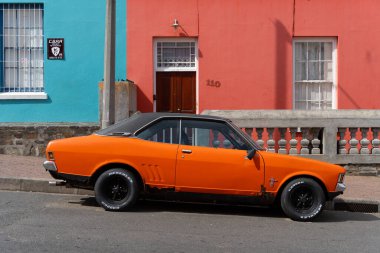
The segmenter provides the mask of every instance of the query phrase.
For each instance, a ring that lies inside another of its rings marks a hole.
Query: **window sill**
[[[43,92],[15,92],[11,93],[5,92],[7,93],[0,93],[0,100],[29,100],[33,99],[38,100],[43,100],[48,98],[48,97],[47,93]]]

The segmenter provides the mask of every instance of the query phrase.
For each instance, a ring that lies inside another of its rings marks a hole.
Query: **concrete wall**
[[[0,123],[0,154],[36,156],[45,156],[46,145],[52,140],[77,136],[89,135],[100,129],[97,124],[73,124],[75,123],[67,124],[60,124],[38,123],[39,124],[16,123],[8,124],[4,123]]]
[[[45,46],[44,65],[44,80],[45,92],[49,95],[47,100],[0,100],[0,122],[98,122],[98,84],[103,78],[103,49],[104,43],[105,1],[81,0],[67,0],[63,1],[49,0],[37,0],[31,2],[44,3],[44,42]],[[116,58],[116,80],[126,79],[126,1],[117,1],[117,35]],[[46,38],[65,38],[65,60],[47,60],[46,47]],[[29,3],[32,1],[18,0],[7,0],[0,3]]]
[[[380,1],[374,0],[296,0],[269,0],[263,1],[241,0],[193,0],[183,1],[163,0],[159,1],[141,0],[128,0],[128,43],[127,47],[128,55],[127,76],[138,85],[138,109],[142,111],[152,111],[154,79],[153,62],[153,39],[159,37],[198,37],[199,55],[198,88],[199,94],[198,105],[199,113],[206,109],[292,109],[293,92],[292,81],[292,37],[337,37],[338,70],[337,109],[371,109],[380,108],[380,101],[377,97],[380,92],[379,78],[380,48],[380,15],[376,12],[380,7]],[[218,81],[221,85],[217,87],[207,86],[207,80]],[[171,25],[176,18],[181,26],[175,30]]]
[[[122,82],[115,82],[114,87],[115,85],[115,123],[116,123],[129,117],[137,111],[136,91],[136,85],[131,81],[124,81]],[[102,116],[103,110],[102,112],[103,100],[103,91],[104,85],[102,81],[99,85],[99,113],[100,123],[102,120]]]

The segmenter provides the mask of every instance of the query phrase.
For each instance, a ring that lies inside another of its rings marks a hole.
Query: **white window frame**
[[[20,100],[31,99],[47,99],[48,97],[45,91],[39,91],[35,92],[31,91],[12,91],[10,92],[0,92],[0,100],[15,100],[22,99]],[[44,37],[44,20],[43,16],[44,10],[44,5],[41,3],[36,3],[34,4],[42,5],[42,43],[43,43],[42,47],[44,47],[43,39]],[[11,6],[33,5],[33,3],[1,3],[2,6],[8,5]],[[42,58],[43,63],[42,63],[44,66],[44,52]],[[4,29],[4,27],[0,27],[0,29]],[[3,42],[3,47],[5,46]],[[4,67],[4,62],[2,66]],[[24,8],[20,8],[18,9],[22,9]],[[31,8],[27,8],[25,9],[29,9]],[[0,49],[1,50],[3,50],[3,48]]]
[[[296,78],[296,65],[295,56],[296,52],[295,47],[295,43],[304,42],[328,42],[332,43],[332,69],[333,67],[332,76],[333,81],[332,88],[332,108],[330,109],[337,109],[337,66],[338,68],[337,61],[337,38],[335,37],[294,37],[293,39],[292,46],[293,52],[292,56],[293,72],[293,110],[295,110],[295,105],[296,103],[295,98],[296,86],[295,88]],[[308,82],[313,83],[319,82],[314,80],[315,81],[302,81],[306,83]]]
[[[154,68],[153,69],[154,73],[153,78],[154,85],[153,90],[153,94],[156,95],[156,72],[196,72],[196,112],[198,115],[199,111],[199,87],[198,54],[198,39],[196,38],[185,38],[181,37],[173,38],[162,38],[156,37],[158,38],[153,38],[153,64]],[[157,43],[160,42],[194,42],[195,44],[195,66],[193,67],[157,67]],[[153,100],[153,109],[155,113],[156,111],[156,100]]]

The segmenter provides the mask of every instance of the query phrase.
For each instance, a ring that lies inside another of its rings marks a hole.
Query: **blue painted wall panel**
[[[44,81],[45,91],[48,95],[48,100],[0,100],[0,122],[98,122],[98,84],[103,78],[105,8],[106,0],[68,0],[62,1],[52,0],[34,1],[32,2],[44,4],[44,42],[45,46],[44,59]],[[126,79],[126,0],[117,0],[117,30],[116,61],[116,80]],[[47,60],[46,48],[47,38],[65,38],[65,60]],[[12,1],[0,1],[0,3],[28,3],[32,1]]]

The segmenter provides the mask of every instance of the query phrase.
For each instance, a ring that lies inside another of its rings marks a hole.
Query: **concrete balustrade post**
[[[283,154],[287,154],[286,146],[287,142],[285,139],[285,134],[287,130],[287,128],[279,128],[280,136],[280,140],[278,142],[279,148],[278,153]]]
[[[375,127],[373,128],[372,129],[373,134],[372,147],[372,154],[375,155],[380,155],[380,143],[379,136],[380,128],[376,127]]]
[[[309,148],[309,144],[310,142],[308,138],[308,136],[309,128],[304,128],[306,127],[302,128],[301,132],[302,132],[301,149],[301,155],[306,155],[310,154]]]
[[[369,130],[369,128],[360,128],[360,129],[362,133],[362,139],[360,141],[361,146],[360,153],[362,155],[366,155],[370,154],[370,150],[369,150],[368,146],[370,143],[370,142],[367,138],[367,134]]]
[[[313,138],[311,142],[313,147],[311,153],[312,154],[321,154],[320,146],[321,142],[318,137],[319,133],[319,132],[321,128],[312,128],[311,131]]]
[[[267,151],[270,152],[276,153],[275,152],[275,140],[273,138],[274,128],[267,128],[268,133],[269,137],[267,143],[268,147]]]
[[[343,138],[345,138],[346,128],[338,128],[338,131],[340,139],[338,142],[338,153],[341,154],[347,154],[347,151],[345,145],[346,147],[347,141]]]
[[[356,134],[358,130],[358,128],[349,128],[350,135],[350,139],[349,143],[350,145],[349,154],[359,154],[359,150],[358,150],[357,146],[359,143],[359,142],[356,138]]]
[[[264,142],[262,138],[263,138],[263,132],[264,128],[256,128],[256,132],[258,137],[257,144],[264,148]]]
[[[289,142],[290,145],[289,154],[298,154],[297,147],[298,142],[296,138],[297,128],[289,128],[291,136],[291,140]]]

